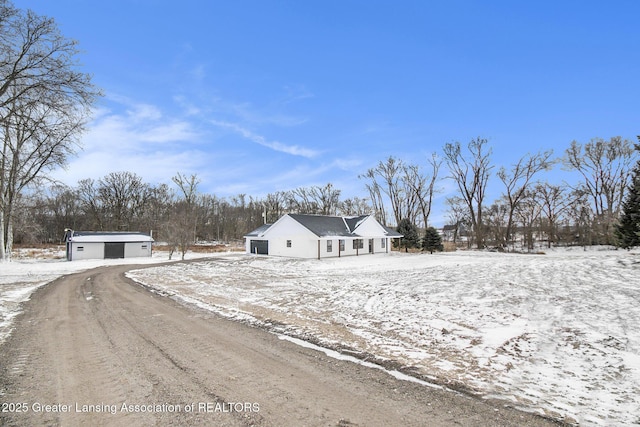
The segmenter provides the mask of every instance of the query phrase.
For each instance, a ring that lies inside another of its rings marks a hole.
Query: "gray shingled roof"
[[[345,217],[303,214],[287,214],[292,218],[319,237],[331,237],[335,236],[354,237],[359,237],[354,231],[361,222],[366,219],[370,215],[363,215],[355,217]],[[248,237],[261,237],[273,224],[266,224],[245,235]],[[397,238],[404,236],[391,228],[382,225],[387,237]]]
[[[391,228],[384,225],[381,226],[385,229],[386,233],[387,231],[387,236],[393,238],[400,238],[404,236],[404,235]]]
[[[295,214],[289,214],[289,216],[307,228],[319,237],[334,236],[353,236],[350,229],[346,225],[345,220],[341,217],[317,215]]]
[[[247,234],[246,236],[251,237],[259,237],[263,235],[271,226],[273,224],[265,224]]]

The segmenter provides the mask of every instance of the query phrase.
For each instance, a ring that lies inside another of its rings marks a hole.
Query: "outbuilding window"
[[[291,248],[292,246],[292,242],[291,240],[287,240],[286,243],[286,247]]]

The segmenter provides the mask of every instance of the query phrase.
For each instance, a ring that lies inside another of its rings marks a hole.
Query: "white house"
[[[246,253],[305,258],[322,258],[390,252],[391,239],[403,237],[398,232],[382,225],[371,215],[366,215],[354,217],[347,217],[295,214],[288,214],[283,216],[273,224],[266,224],[245,235]]]
[[[93,259],[109,259],[139,257],[150,257],[152,253],[152,245],[153,239],[151,236],[137,232],[86,232],[67,230],[65,235],[66,247],[66,256],[67,260]]]

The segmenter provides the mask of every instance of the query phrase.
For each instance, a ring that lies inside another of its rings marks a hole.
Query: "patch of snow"
[[[572,248],[545,250],[546,255],[509,254],[469,251],[432,255],[391,253],[320,260],[307,260],[239,255],[187,264],[177,264],[130,272],[129,276],[150,287],[233,317],[273,325],[283,335],[312,338],[324,347],[348,349],[398,363],[427,378],[436,377],[444,384],[461,384],[486,397],[500,397],[519,407],[586,425],[632,425],[640,423],[640,286],[640,255],[636,252]]]

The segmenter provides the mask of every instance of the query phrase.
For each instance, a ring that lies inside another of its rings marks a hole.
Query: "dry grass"
[[[18,244],[14,245],[12,253],[12,258],[17,259],[61,259],[65,258],[65,245],[61,244],[45,243],[39,244]]]

